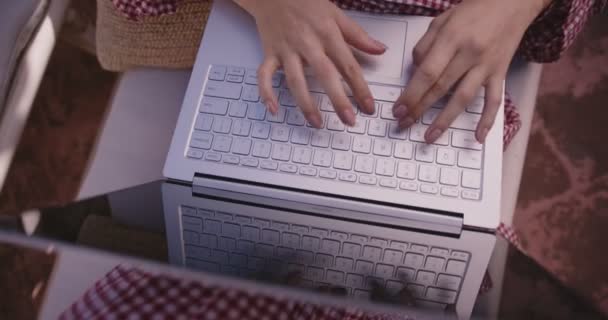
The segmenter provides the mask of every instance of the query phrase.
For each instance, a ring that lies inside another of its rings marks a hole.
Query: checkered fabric
[[[92,287],[77,301],[61,314],[60,320],[77,319],[235,319],[241,320],[252,319],[258,320],[271,319],[306,319],[328,320],[332,319],[357,320],[387,320],[392,319],[409,320],[413,318],[403,314],[379,314],[364,312],[360,309],[318,305],[262,294],[253,294],[240,289],[209,285],[202,282],[182,279],[163,274],[153,274],[134,267],[118,265]]]

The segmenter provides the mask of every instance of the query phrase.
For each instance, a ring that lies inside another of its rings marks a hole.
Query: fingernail
[[[267,109],[274,115],[276,115],[278,108],[274,102],[275,101],[269,100],[271,101],[267,101],[266,104]]]
[[[484,144],[487,137],[487,135],[489,131],[489,129],[487,128],[483,128],[480,133],[478,137],[478,141],[483,144],[483,142]]]
[[[388,49],[388,46],[382,42],[380,42],[380,41],[376,39],[372,39],[375,44],[380,47],[384,49],[384,50]]]
[[[373,114],[374,112],[375,104],[373,99],[372,98],[368,98],[364,100],[364,105],[366,110],[364,110],[365,112],[369,114]]]
[[[403,128],[408,128],[412,126],[415,122],[414,118],[408,117],[406,118],[400,122],[400,127]]]
[[[395,118],[401,118],[407,114],[407,107],[404,105],[400,105],[398,106],[393,108],[393,114]]]
[[[427,136],[426,138],[427,142],[431,143],[435,141],[440,137],[443,132],[441,129],[437,128],[432,128],[434,129],[430,129],[430,131],[427,131]]]

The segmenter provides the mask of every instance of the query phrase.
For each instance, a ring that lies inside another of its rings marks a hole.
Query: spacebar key
[[[204,93],[205,96],[232,99],[239,99],[241,95],[242,86],[239,84],[224,82],[209,80],[207,83]]]

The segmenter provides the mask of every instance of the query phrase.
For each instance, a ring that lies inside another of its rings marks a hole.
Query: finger
[[[356,121],[353,105],[347,97],[337,69],[331,60],[320,50],[311,50],[307,55],[308,64],[311,66],[317,78],[321,83],[332,103],[335,110],[342,122],[350,126],[354,125]]]
[[[433,20],[430,24],[428,29],[423,36],[418,42],[415,47],[413,51],[413,61],[416,66],[419,66],[423,61],[435,40],[438,32],[447,20],[450,10],[448,10],[441,15],[433,19]]]
[[[327,54],[333,62],[346,82],[347,82],[352,91],[357,102],[363,112],[370,114],[374,113],[374,100],[366,81],[363,76],[362,70],[359,64],[354,57],[352,52],[339,32],[335,32],[333,36],[329,39],[325,45]]]
[[[468,72],[459,84],[456,91],[449,101],[446,107],[441,111],[427,130],[425,134],[425,140],[427,143],[431,143],[437,140],[453,122],[473,100],[484,82],[485,74],[482,69],[476,68]]]
[[[278,111],[278,103],[277,98],[274,92],[272,84],[272,78],[277,69],[279,68],[280,64],[279,60],[274,56],[267,56],[263,62],[259,67],[257,73],[259,90],[262,101],[266,105],[268,109],[272,114],[276,114]]]
[[[419,117],[434,104],[440,99],[445,96],[455,83],[462,78],[464,74],[472,68],[474,61],[462,54],[458,54],[452,60],[446,68],[443,73],[435,83],[425,94],[418,104],[408,109],[409,114],[415,119]]]
[[[366,53],[378,55],[384,53],[387,49],[386,45],[378,40],[373,38],[360,26],[354,21],[343,13],[342,10],[336,10],[336,21],[346,42],[356,48]]]
[[[436,82],[444,71],[455,54],[454,46],[450,44],[449,40],[438,39],[433,45],[428,55],[424,60],[420,67],[416,69],[412,77],[401,96],[397,100],[394,105],[393,111],[395,116],[402,119],[406,117],[411,118],[408,120],[416,120],[421,114],[409,115],[409,108],[413,108],[418,104],[424,95]]]
[[[503,99],[503,81],[504,77],[491,77],[486,85],[485,96],[485,102],[483,112],[476,131],[476,138],[480,143],[484,143],[488,133],[494,123],[498,111]]]
[[[302,61],[300,57],[292,53],[282,58],[282,63],[285,73],[288,88],[294,97],[304,116],[313,127],[317,128],[321,128],[323,123],[320,112],[317,107],[312,101],[304,74]]]

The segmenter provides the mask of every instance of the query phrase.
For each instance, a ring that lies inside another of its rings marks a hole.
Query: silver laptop
[[[386,258],[391,242],[389,230],[428,235],[400,248],[404,260],[393,262],[392,277],[401,263],[415,270],[415,280],[419,274],[428,276],[419,295],[419,299],[456,305],[459,316],[468,317],[473,302],[458,300],[460,290],[479,288],[494,242],[493,233],[498,224],[502,163],[502,125],[492,128],[484,146],[475,142],[474,133],[483,105],[483,91],[436,144],[428,145],[422,141],[426,128],[445,103],[440,101],[424,115],[421,121],[408,130],[398,132],[391,108],[411,75],[412,49],[427,29],[431,19],[423,17],[378,16],[359,13],[348,13],[371,34],[390,47],[381,57],[359,57],[366,79],[376,100],[376,114],[369,116],[359,112],[356,127],[346,127],[341,124],[322,89],[309,73],[309,88],[324,117],[324,129],[315,129],[308,126],[290,94],[280,73],[275,74],[273,85],[279,97],[280,110],[277,116],[271,115],[259,100],[256,70],[263,56],[254,20],[229,0],[219,0],[214,2],[177,124],[164,169],[165,177],[199,188],[229,191],[234,199],[261,203],[294,211],[313,213],[292,223],[285,214],[286,225],[313,226],[336,232],[337,256],[344,255],[356,235],[386,240],[372,256],[359,256],[372,264],[373,271]],[[454,275],[453,262],[465,262],[461,275],[463,280],[458,286],[443,287],[438,275]],[[428,234],[462,239],[455,248],[435,248]],[[350,221],[360,227],[345,226],[334,230],[313,215],[326,216]],[[405,260],[407,252],[423,254],[420,261]],[[476,230],[474,239],[463,239],[464,230]],[[280,232],[281,236],[287,231],[271,224],[265,227]],[[367,288],[363,286],[348,291],[354,296]],[[502,105],[495,122],[503,123]],[[442,289],[440,296],[447,300],[436,301],[437,289]],[[304,233],[295,232],[301,246]],[[423,273],[428,264],[433,276]],[[320,240],[325,233],[316,235]]]

